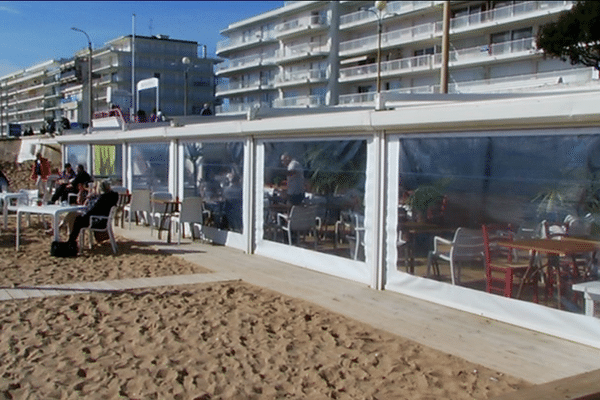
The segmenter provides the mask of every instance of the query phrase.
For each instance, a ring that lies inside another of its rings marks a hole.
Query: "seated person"
[[[66,202],[68,200],[69,194],[74,193],[74,194],[78,193],[80,184],[81,185],[87,186],[92,180],[91,176],[86,172],[83,165],[79,164],[77,167],[77,171],[74,177],[65,183],[60,184],[56,190],[50,201],[50,204],[54,204],[59,198],[62,202]]]
[[[108,216],[111,208],[117,204],[119,196],[117,192],[112,191],[109,181],[103,181],[100,185],[100,195],[92,206],[88,210],[85,214],[76,216],[73,225],[68,241],[75,245],[81,229],[89,226],[90,220],[90,216]]]
[[[53,196],[49,202],[49,204],[54,204],[57,200],[61,198],[63,193],[66,189],[68,184],[74,179],[76,175],[74,170],[72,168],[70,163],[66,163],[63,172],[58,174],[58,177],[56,181],[56,185]]]
[[[66,226],[68,229],[68,233],[72,231],[74,222],[76,217],[84,212],[88,210],[93,206],[100,196],[100,189],[101,181],[96,181],[92,187],[89,191],[85,190],[81,190],[78,194],[77,199],[77,204],[86,206],[85,211],[80,211],[70,212],[64,217],[59,226],[59,229]],[[48,233],[52,233],[51,228]]]

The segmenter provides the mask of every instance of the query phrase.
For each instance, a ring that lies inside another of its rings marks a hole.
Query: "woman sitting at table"
[[[117,204],[119,198],[118,193],[112,190],[109,181],[101,181],[100,188],[101,193],[97,200],[88,210],[85,214],[76,216],[74,222],[68,241],[75,245],[81,229],[89,226],[91,216],[108,216],[111,208]]]
[[[100,196],[100,189],[101,181],[96,181],[93,186],[89,191],[81,185],[80,190],[77,197],[77,204],[80,205],[86,206],[85,212],[93,206]],[[81,215],[82,211],[76,211],[74,212],[70,212],[64,217],[59,226],[59,229],[66,226],[68,228],[68,232],[72,232],[73,226],[76,216]],[[48,233],[51,234],[53,230],[49,229]]]

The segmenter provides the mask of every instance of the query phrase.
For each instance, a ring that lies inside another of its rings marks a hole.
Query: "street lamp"
[[[382,22],[385,16],[389,14],[386,13],[387,1],[375,1],[375,11],[373,8],[369,8],[361,7],[360,10],[372,12],[376,16],[378,24],[378,34],[377,57],[377,79],[376,83],[377,89],[377,94],[379,98],[381,91],[381,46],[382,26]]]
[[[182,59],[182,63],[183,63],[185,67],[184,72],[184,116],[187,116],[187,95],[188,83],[187,85],[188,80],[188,76],[189,66],[191,62],[190,58],[188,57],[183,57]]]
[[[92,98],[93,100],[92,93],[92,46],[90,38],[88,34],[84,31],[73,26],[71,29],[82,33],[85,35],[88,41],[89,58],[88,59],[88,74],[89,96],[89,126],[88,130],[91,130],[92,124],[93,109]]]

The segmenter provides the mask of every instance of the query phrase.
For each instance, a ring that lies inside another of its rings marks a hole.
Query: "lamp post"
[[[381,50],[382,28],[382,21],[386,15],[387,1],[375,1],[375,9],[371,8],[361,8],[361,10],[366,11],[372,12],[376,16],[378,25],[378,33],[377,56],[377,70],[376,91],[377,97],[376,101],[378,105],[380,101],[381,89]],[[381,107],[377,107],[378,109]]]
[[[93,100],[92,93],[92,47],[90,38],[88,34],[84,31],[73,26],[71,29],[82,33],[85,35],[88,41],[89,58],[88,59],[88,77],[89,99],[89,126],[88,130],[91,130],[92,122],[93,111],[93,107],[92,100]]]
[[[185,67],[184,70],[184,116],[187,116],[187,103],[188,77],[189,66],[191,62],[190,58],[188,57],[183,57],[182,60],[182,65],[183,63]]]

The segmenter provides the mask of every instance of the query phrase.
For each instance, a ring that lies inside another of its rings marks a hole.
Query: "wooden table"
[[[508,248],[526,250],[531,252],[530,263],[520,284],[516,297],[520,297],[524,282],[528,278],[532,278],[549,265],[535,265],[535,255],[538,253],[560,256],[571,256],[578,253],[592,252],[596,250],[599,244],[595,241],[570,239],[562,238],[561,240],[545,239],[528,239],[509,241],[500,241],[496,244]],[[561,295],[560,272],[557,268],[557,273],[558,307],[561,308]]]

